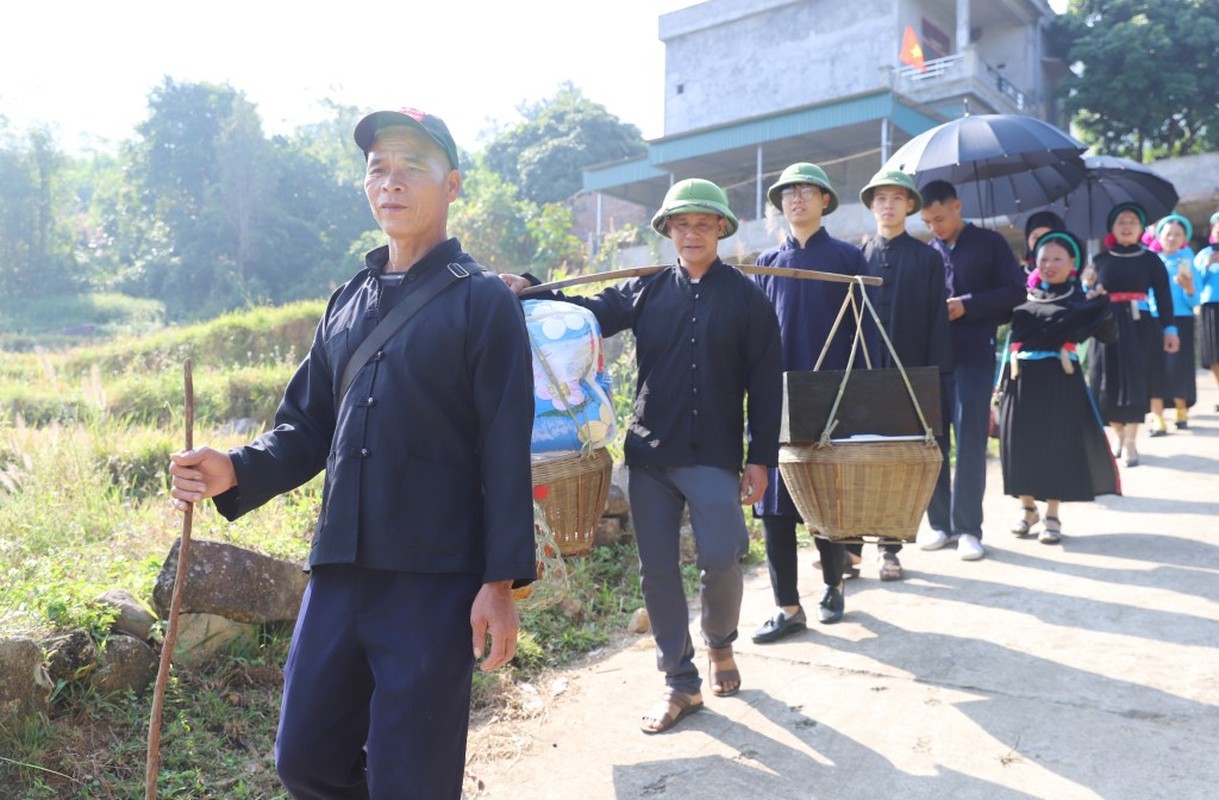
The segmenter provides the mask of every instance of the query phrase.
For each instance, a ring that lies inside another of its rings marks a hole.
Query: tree
[[[1057,19],[1050,37],[1076,72],[1061,86],[1065,105],[1088,142],[1098,144],[1105,152],[1121,154],[1141,161],[1151,156],[1179,155],[1219,147],[1219,33],[1219,4],[1209,0],[1158,0],[1152,4],[1137,0],[1071,0],[1068,12]]]
[[[480,158],[475,158],[473,165],[464,170],[462,194],[449,211],[449,230],[480,263],[495,271],[522,272],[528,270],[544,279],[558,265],[583,259],[582,243],[571,234],[571,212],[560,204],[539,205],[519,197],[517,188],[486,167]]]
[[[526,222],[532,211],[529,203],[520,199],[516,188],[498,174],[477,161],[463,172],[462,194],[449,210],[449,232],[460,240],[464,248],[485,266],[497,271],[521,272],[530,266],[536,248]]]
[[[498,136],[485,150],[486,166],[520,189],[521,197],[534,203],[543,204],[567,200],[581,188],[583,167],[641,155],[646,149],[639,129],[634,125],[622,123],[603,106],[586,99],[570,82],[563,84],[554,97],[534,105],[519,108],[523,121]]]
[[[37,126],[21,137],[9,132],[4,120],[0,117],[0,297],[13,299],[73,288],[77,281],[73,258],[74,250],[72,233],[66,223],[70,203],[63,190],[66,159],[56,148],[49,130]]]
[[[128,270],[130,288],[164,301],[171,319],[198,318],[256,302],[276,302],[323,295],[354,271],[347,254],[351,244],[372,224],[358,187],[362,168],[350,136],[352,110],[331,106],[337,119],[302,128],[294,137],[265,138],[256,108],[241,93],[228,86],[177,83],[168,78],[150,95],[148,119],[138,127],[143,140],[129,146],[130,176],[135,192],[115,199],[134,202],[111,222],[132,239],[126,257],[140,268]]]

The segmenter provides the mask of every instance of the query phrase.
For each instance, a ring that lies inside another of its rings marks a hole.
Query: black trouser
[[[284,674],[285,682],[276,746],[276,766],[286,790],[297,800],[366,800],[370,798],[458,800],[462,792],[473,666],[470,608],[482,582],[478,575],[405,573],[346,565],[317,566],[304,596]]]
[[[795,606],[799,604],[796,528],[801,521],[797,516],[767,516],[762,518],[764,527],[769,570],[776,606]],[[820,556],[823,581],[828,586],[837,586],[842,582],[844,549],[842,544],[820,537],[813,537]]]

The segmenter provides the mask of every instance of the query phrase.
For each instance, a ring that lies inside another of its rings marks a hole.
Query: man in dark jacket
[[[644,714],[640,727],[649,734],[668,730],[687,714],[702,708],[701,679],[696,667],[679,556],[680,518],[688,504],[700,571],[701,633],[709,653],[709,683],[715,696],[736,695],[742,682],[733,654],[743,593],[741,559],[748,549],[748,533],[740,505],[758,501],[767,485],[767,468],[777,466],[781,389],[779,329],[773,308],[752,280],[717,257],[718,240],[732,235],[739,226],[722,189],[709,181],[688,178],[673,185],[652,222],[655,231],[674,240],[678,263],[644,277],[632,278],[589,298],[561,297],[593,311],[605,336],[631,329],[635,336],[638,374],[633,418],[624,443],[631,509],[639,555],[642,591],[656,644],[658,668],[665,673],[666,689],[659,702]],[[519,292],[530,284],[525,277],[504,274],[503,280]],[[744,408],[747,415],[749,443],[744,453]]]
[[[926,550],[938,550],[956,537],[958,556],[964,560],[983,559],[982,530],[990,402],[995,376],[995,338],[997,326],[1009,320],[1013,308],[1025,299],[1025,276],[1005,239],[999,233],[964,222],[954,186],[944,181],[933,181],[920,188],[924,203],[920,214],[933,235],[931,244],[945,259],[947,306],[953,353],[953,375],[946,392],[946,422],[952,423],[956,445],[955,473],[946,459],[928,510],[930,530],[919,537],[919,546]],[[952,474],[951,488],[946,481],[946,473]]]
[[[514,655],[518,621],[510,590],[535,576],[529,449],[533,419],[531,362],[523,315],[514,296],[447,236],[447,210],[461,190],[456,147],[442,120],[412,109],[371,113],[356,126],[354,137],[367,159],[365,189],[373,214],[390,243],[367,254],[364,268],[333,294],[306,358],[288,385],[272,431],[226,453],[206,447],[172,454],[173,497],[179,509],[213,496],[219,513],[232,520],[326,470],[325,494],[308,562],[313,575],[302,603],[287,664],[275,758],[281,779],[293,798],[460,798],[473,666],[486,650],[483,671],[505,664]],[[349,390],[344,393],[341,378],[359,345],[398,303],[418,308],[393,334],[363,363],[353,363]]]
[[[827,175],[820,166],[807,162],[798,162],[787,167],[767,192],[771,205],[782,214],[789,231],[781,244],[758,255],[757,265],[863,276],[867,267],[857,246],[830,236],[822,219],[835,211],[840,201]],[[779,322],[784,371],[837,370],[846,369],[855,333],[854,323],[844,321],[833,334],[835,321],[848,292],[848,284],[765,275],[754,278],[775,307]],[[753,512],[763,520],[770,577],[776,608],[751,637],[756,644],[771,643],[805,629],[807,618],[799,600],[798,577],[797,526],[804,522],[777,468],[771,471],[766,493]],[[847,556],[842,543],[817,535],[815,539],[824,588],[817,609],[819,623],[834,624],[841,620],[845,611],[843,559]]]
[[[910,176],[900,171],[883,170],[876,174],[860,193],[861,202],[870,209],[877,224],[877,232],[864,243],[863,250],[869,274],[883,279],[883,285],[869,288],[869,296],[903,367],[937,366],[943,383],[952,375],[952,352],[946,304],[945,266],[940,252],[906,233],[906,218],[922,209],[922,199]],[[884,544],[880,546],[878,573],[882,581],[898,580],[904,576],[898,556],[902,544]],[[879,345],[877,351],[881,367],[891,368],[895,366],[888,349],[874,332],[872,320],[865,316],[865,327],[869,334],[869,341]],[[946,462],[949,457],[949,436],[942,434],[936,438]],[[862,553],[862,544],[848,544],[847,549],[857,554]],[[946,471],[941,470],[940,480],[944,489],[948,488]]]

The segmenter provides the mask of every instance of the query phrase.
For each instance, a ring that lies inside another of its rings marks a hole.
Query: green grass
[[[231,420],[248,417],[260,426],[269,420],[292,371],[309,346],[322,303],[303,303],[278,309],[259,309],[180,329],[165,329],[62,350],[0,351],[0,635],[43,636],[82,627],[104,646],[110,619],[90,602],[107,589],[125,589],[147,601],[164,558],[181,531],[181,517],[168,503],[165,469],[169,452],[183,447],[182,359],[193,358],[196,405],[195,442],[224,449],[249,437],[232,431]],[[193,668],[175,667],[165,702],[159,793],[162,798],[282,798],[271,758],[289,628],[264,626],[259,644]],[[150,694],[102,697],[82,680],[58,685],[46,717],[0,719],[0,796],[6,800],[142,797]],[[521,607],[522,630],[516,659],[505,669],[475,675],[475,709],[488,713],[501,706],[512,683],[532,680],[618,641],[632,612],[641,605],[636,550],[629,542],[568,561],[567,578],[547,582]],[[193,535],[299,561],[305,560],[321,496],[321,476],[232,524],[221,519],[209,503],[195,510]],[[629,414],[630,343],[613,366],[621,414]],[[682,570],[688,596],[697,595],[698,571],[690,564]],[[755,531],[747,562],[765,560],[764,549]],[[614,450],[619,453],[625,428],[621,422]]]
[[[160,302],[114,293],[66,294],[56,291],[37,297],[6,298],[0,301],[0,348],[8,350],[28,350],[39,347],[79,344],[98,337],[111,337],[117,335],[138,335],[163,326],[164,308]]]
[[[232,313],[204,323],[181,328],[170,328],[64,349],[43,347],[27,352],[0,351],[0,424],[22,421],[30,425],[85,424],[114,419],[165,426],[180,419],[183,402],[183,364],[188,357],[193,361],[197,421],[201,424],[220,424],[231,419],[248,418],[265,423],[271,419],[286,383],[311,344],[315,325],[325,305],[317,301]]]

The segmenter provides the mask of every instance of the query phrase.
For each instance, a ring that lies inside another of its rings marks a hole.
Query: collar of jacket
[[[806,241],[803,247],[808,248],[822,243],[831,238],[827,230],[823,225]],[[799,241],[789,232],[785,238],[784,246],[793,249],[802,249]]]
[[[448,263],[457,259],[461,252],[461,247],[459,241],[452,237],[437,245],[410,268],[413,270],[419,268],[420,272],[437,263]],[[378,276],[384,273],[389,260],[389,249],[387,244],[366,253],[365,266],[369,271]]]

